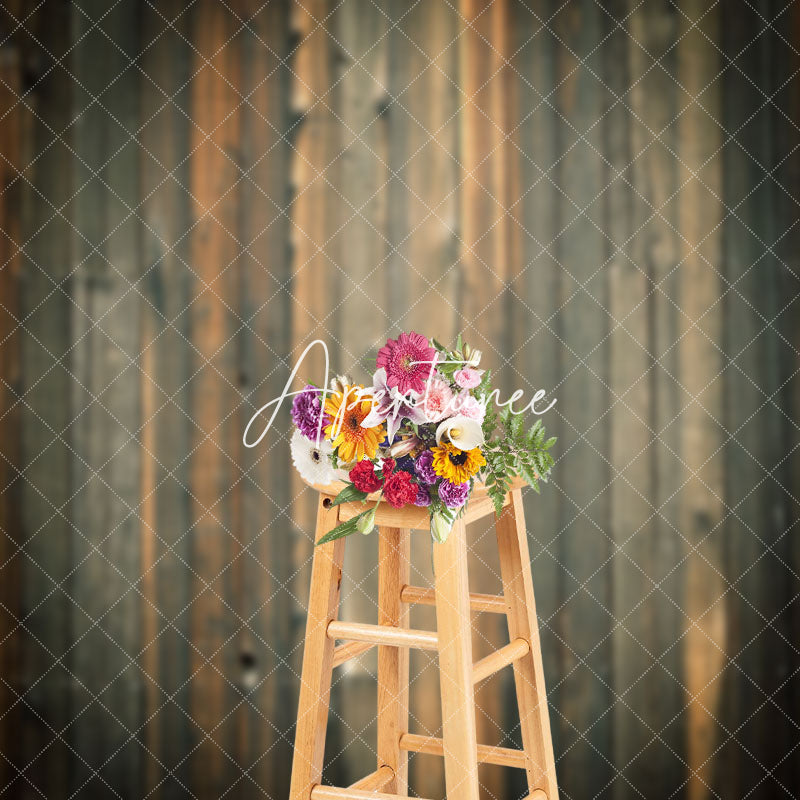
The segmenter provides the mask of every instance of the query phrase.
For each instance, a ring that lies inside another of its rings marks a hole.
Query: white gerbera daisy
[[[304,436],[300,430],[296,429],[291,438],[290,445],[292,459],[295,467],[303,479],[311,484],[326,485],[337,479],[329,456],[333,453],[331,443],[325,439],[320,442],[320,447],[316,447],[316,443]]]

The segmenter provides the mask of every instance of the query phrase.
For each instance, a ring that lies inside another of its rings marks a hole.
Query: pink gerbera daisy
[[[433,367],[432,363],[435,356],[435,350],[424,336],[413,332],[403,333],[395,340],[387,340],[386,345],[377,352],[376,367],[385,367],[388,387],[397,387],[400,393],[404,395],[411,391],[422,392]]]

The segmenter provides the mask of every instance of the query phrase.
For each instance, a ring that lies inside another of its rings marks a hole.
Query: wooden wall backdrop
[[[287,413],[255,451],[241,446],[242,427],[258,407],[280,393],[294,359],[314,337],[327,341],[334,364],[362,379],[384,338],[412,328],[449,341],[463,330],[507,392],[545,387],[559,402],[545,421],[560,438],[554,480],[542,497],[525,497],[562,798],[783,798],[800,796],[800,543],[798,190],[800,176],[800,3],[782,0],[415,0],[144,0],[4,0],[0,21],[0,794],[9,798],[286,798],[308,581],[314,501],[288,466]],[[372,770],[374,755],[374,655],[337,674],[325,777],[341,786]],[[375,619],[377,542],[359,537],[349,544],[343,614]],[[479,738],[488,743],[516,743],[514,690],[504,674],[480,689]],[[412,730],[436,732],[440,723],[436,660],[413,654]],[[487,528],[472,531],[474,589],[493,592],[499,586],[494,539]],[[412,762],[412,787],[422,797],[443,797],[441,763],[420,755]],[[522,775],[488,766],[482,773],[486,798],[520,798]],[[496,619],[475,618],[475,648],[499,645],[506,634]],[[415,571],[430,576],[429,552],[423,536],[415,548]],[[319,381],[323,361],[315,354],[302,376]],[[414,625],[434,625],[430,609],[418,609]]]

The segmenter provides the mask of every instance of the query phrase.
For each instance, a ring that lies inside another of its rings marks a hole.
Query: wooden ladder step
[[[393,769],[387,765],[381,765],[377,770],[352,784],[348,789],[362,790],[375,792],[384,789],[389,782],[394,778],[395,774]]]
[[[434,632],[363,623],[339,621],[331,621],[327,628],[327,636],[331,639],[335,639],[363,642],[378,645],[401,647],[410,647],[428,650],[438,650],[438,635]]]
[[[526,756],[524,751],[496,746],[477,744],[477,759],[479,763],[486,763],[522,769],[526,769]],[[407,733],[402,735],[400,739],[400,749],[411,752],[443,756],[444,752],[443,740],[439,738]]]
[[[352,659],[370,650],[375,646],[373,643],[357,641],[354,641],[335,647],[333,659],[333,669]]]
[[[470,606],[472,611],[506,614],[507,607],[503,596],[477,593],[470,593]],[[435,605],[435,591],[431,589],[410,585],[405,585],[401,591],[401,600],[406,603],[413,604]]]
[[[402,800],[408,800],[408,795],[403,795],[390,794],[366,790],[362,790],[350,788],[341,788],[319,785],[315,785],[311,792],[311,800]]]
[[[530,651],[529,643],[524,638],[517,638],[474,664],[473,669],[473,683],[477,683],[517,660],[527,655]]]

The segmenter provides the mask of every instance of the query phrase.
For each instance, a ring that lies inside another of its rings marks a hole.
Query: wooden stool
[[[337,621],[345,538],[317,546],[314,553],[291,783],[290,800],[378,800],[408,796],[408,751],[443,755],[448,800],[479,800],[478,763],[491,763],[526,769],[529,792],[526,800],[557,800],[558,795],[520,485],[515,483],[495,524],[498,543],[504,597],[468,592],[466,524],[495,512],[483,486],[476,486],[465,514],[457,521],[446,543],[433,545],[435,590],[410,585],[410,529],[429,529],[428,509],[409,507],[398,510],[381,501],[375,517],[379,532],[379,624]],[[346,789],[320,785],[333,668],[378,645],[377,770]],[[473,685],[509,664],[513,665],[524,750],[477,744]],[[438,651],[443,739],[414,734],[408,731],[409,647]],[[470,610],[507,614],[510,643],[473,664]],[[330,504],[339,487],[321,487],[315,539],[364,510],[361,503]],[[409,606],[414,603],[436,605],[437,633],[408,628]]]

